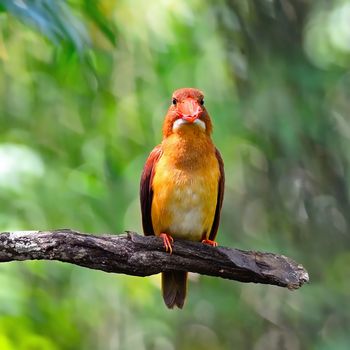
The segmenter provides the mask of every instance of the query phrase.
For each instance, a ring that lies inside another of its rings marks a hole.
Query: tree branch
[[[199,243],[181,240],[175,240],[172,254],[166,253],[163,247],[162,240],[154,236],[141,236],[135,233],[129,232],[123,235],[98,235],[84,234],[68,229],[62,229],[51,231],[26,231],[4,232],[0,233],[0,262],[31,260],[56,260],[106,272],[121,273],[139,276],[146,276],[170,270],[181,270],[245,282],[269,284],[296,289],[309,281],[308,273],[302,266],[291,259],[282,255],[218,247],[216,248]]]

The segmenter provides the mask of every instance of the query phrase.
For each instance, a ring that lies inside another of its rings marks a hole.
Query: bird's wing
[[[161,146],[159,145],[153,149],[148,158],[144,166],[141,178],[140,187],[140,200],[141,204],[142,220],[143,230],[145,235],[154,235],[154,232],[152,222],[151,211],[153,195],[152,184],[155,169],[155,165],[156,165],[162,153]]]
[[[213,223],[209,236],[209,240],[213,240],[214,241],[218,230],[220,218],[220,214],[223,200],[224,193],[225,179],[224,168],[224,164],[220,153],[216,148],[216,157],[219,163],[220,175],[218,182],[218,190],[217,201],[214,220]]]

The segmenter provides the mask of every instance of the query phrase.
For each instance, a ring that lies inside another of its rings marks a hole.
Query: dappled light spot
[[[0,187],[19,191],[24,186],[31,180],[41,178],[44,174],[45,168],[43,162],[38,153],[29,147],[24,145],[16,144],[4,143],[0,145]]]

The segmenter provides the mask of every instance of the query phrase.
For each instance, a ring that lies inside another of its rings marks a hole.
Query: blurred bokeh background
[[[161,139],[161,126],[173,90],[180,87],[198,87],[206,93],[206,105],[214,121],[214,139],[225,160],[227,182],[221,225],[217,239],[221,245],[275,252],[291,256],[309,270],[312,283],[295,292],[276,287],[246,284],[207,277],[192,276],[187,303],[183,311],[167,311],[160,296],[159,276],[144,278],[107,274],[53,261],[0,264],[0,350],[153,349],[157,350],[192,349],[319,350],[348,349],[350,342],[350,203],[349,199],[350,129],[350,0],[218,0],[166,0],[152,1],[132,0],[108,1],[0,0],[0,231],[65,228],[102,233],[129,230],[141,231],[138,197],[139,176],[148,153]]]

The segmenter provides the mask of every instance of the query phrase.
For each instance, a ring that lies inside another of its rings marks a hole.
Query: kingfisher
[[[155,235],[162,238],[165,250],[171,254],[174,239],[181,239],[200,242],[216,247],[217,243],[215,240],[218,229],[223,198],[225,178],[223,161],[219,151],[215,146],[211,138],[213,128],[211,119],[204,105],[204,95],[200,90],[193,88],[181,88],[173,92],[170,106],[165,117],[163,128],[163,138],[161,143],[153,149],[145,163],[140,182],[140,196],[143,230],[145,235]],[[162,273],[162,294],[166,306],[171,309],[175,306],[181,309],[183,307],[187,291],[187,271],[167,271]]]

